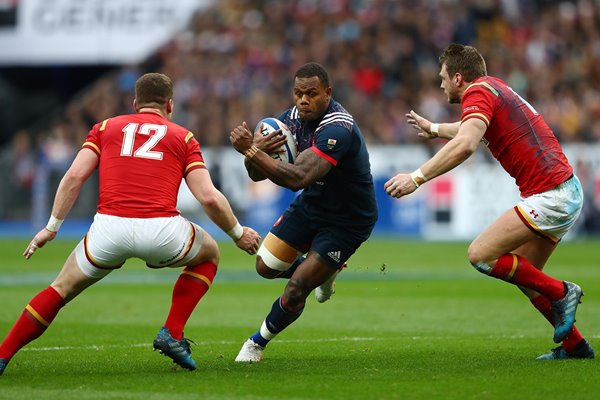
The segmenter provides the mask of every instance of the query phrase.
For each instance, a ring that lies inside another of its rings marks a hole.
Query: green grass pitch
[[[350,261],[350,267],[340,275],[333,300],[319,305],[311,295],[303,316],[270,344],[260,364],[237,364],[233,361],[244,340],[258,328],[275,298],[281,294],[285,280],[265,281],[254,273],[254,258],[236,249],[231,243],[222,243],[221,267],[213,286],[190,319],[185,334],[197,343],[191,349],[200,369],[192,373],[173,366],[169,359],[151,350],[151,342],[166,317],[177,270],[148,270],[134,259],[65,307],[45,334],[15,356],[0,379],[0,399],[365,399],[597,399],[600,392],[600,370],[597,360],[535,361],[535,357],[554,347],[551,327],[539,316],[515,287],[477,273],[466,261],[467,243],[434,243],[376,238],[365,244]],[[0,337],[4,337],[31,297],[50,283],[75,242],[55,241],[39,251],[27,263],[21,256],[26,240],[0,240]],[[545,270],[554,276],[580,283],[586,293],[578,312],[578,328],[600,352],[600,241],[574,241],[560,244]]]

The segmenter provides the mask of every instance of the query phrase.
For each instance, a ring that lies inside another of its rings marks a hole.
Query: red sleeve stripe
[[[327,154],[318,149],[317,147],[313,146],[310,149],[315,152],[315,153],[329,162],[333,165],[336,166],[337,164],[337,160],[336,160]]]
[[[190,172],[195,169],[204,168],[206,168],[206,166],[204,162],[193,162],[186,166],[185,173],[186,174]]]
[[[477,118],[481,120],[488,126],[490,125],[490,123],[488,119],[484,114],[480,113],[471,113],[473,114],[469,114],[464,117],[461,122],[463,122],[471,118]]]
[[[529,217],[526,213],[517,206],[515,206],[514,209],[521,220],[532,232],[554,244],[560,243],[560,238],[554,236],[541,231],[533,221]]]
[[[82,145],[82,148],[88,148],[95,152],[99,157],[101,153],[101,152],[100,148],[95,144],[91,142],[87,141]]]

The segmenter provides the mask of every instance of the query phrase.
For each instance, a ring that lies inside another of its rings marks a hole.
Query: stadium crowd
[[[460,108],[448,104],[439,86],[437,56],[449,42],[473,44],[486,56],[489,73],[502,78],[542,114],[562,142],[600,142],[600,4],[593,0],[563,1],[535,0],[419,0],[405,1],[381,0],[298,0],[282,2],[273,0],[227,0],[217,2],[195,15],[187,28],[139,65],[129,65],[100,79],[65,106],[62,115],[53,119],[48,130],[30,133],[34,141],[24,145],[17,134],[12,145],[2,149],[0,157],[5,175],[15,176],[5,169],[27,168],[28,161],[8,164],[27,145],[40,163],[66,164],[78,149],[92,124],[114,115],[131,111],[132,88],[137,76],[149,71],[163,72],[174,78],[176,107],[174,121],[193,130],[204,147],[228,145],[228,132],[243,118],[252,126],[263,117],[284,110],[290,104],[289,79],[298,65],[309,60],[320,61],[330,72],[335,96],[361,123],[361,128],[368,144],[423,143],[406,122],[404,113],[411,109],[422,110],[428,118],[438,121],[458,119]],[[31,186],[31,179],[16,179],[14,185]]]

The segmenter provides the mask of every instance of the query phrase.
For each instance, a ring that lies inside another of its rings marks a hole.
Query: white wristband
[[[238,221],[237,223],[236,221],[236,225],[230,230],[226,232],[231,238],[235,241],[239,240],[242,237],[243,233],[243,228]]]
[[[439,130],[440,124],[438,123],[432,123],[430,127],[430,133],[432,134],[436,134],[434,135],[439,136]]]
[[[413,171],[410,175],[411,178],[415,184],[417,188],[427,181],[427,179],[422,172],[420,168],[416,169],[418,170]]]
[[[51,215],[48,222],[46,226],[46,229],[52,232],[58,232],[58,231],[64,220],[60,219],[57,218],[52,215]]]

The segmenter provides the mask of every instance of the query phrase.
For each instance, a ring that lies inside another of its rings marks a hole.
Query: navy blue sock
[[[302,263],[305,259],[306,257],[302,255],[298,257],[286,271],[285,271],[280,275],[276,277],[279,278],[283,278],[290,279],[293,274],[301,262]]]
[[[303,312],[303,308],[298,311],[294,312],[287,310],[282,304],[281,296],[273,303],[271,311],[267,316],[260,329],[249,338],[260,346],[265,347],[269,342],[272,339],[280,332],[295,321]]]

